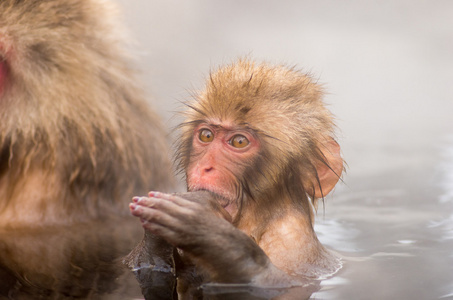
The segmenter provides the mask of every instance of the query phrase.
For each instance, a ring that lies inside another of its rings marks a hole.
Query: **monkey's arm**
[[[141,218],[144,228],[163,238],[171,244],[183,250],[199,266],[209,273],[211,281],[226,283],[253,283],[261,285],[280,284],[288,279],[287,275],[275,267],[261,248],[249,237],[226,220],[219,217],[219,212],[197,202],[174,195],[154,192],[150,194],[150,198],[141,198],[131,205],[131,214]]]
[[[162,238],[151,233],[145,230],[144,236],[141,242],[124,258],[123,263],[131,269],[140,285],[142,292],[146,299],[172,299],[174,294],[176,283],[173,254],[174,247]]]

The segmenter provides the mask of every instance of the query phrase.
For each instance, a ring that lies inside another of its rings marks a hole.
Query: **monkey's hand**
[[[231,223],[232,219],[231,215],[224,209],[220,203],[222,197],[218,195],[208,191],[201,190],[201,191],[190,192],[178,193],[173,194],[177,196],[200,204],[206,208],[204,209],[208,209],[208,208],[218,216],[226,220]]]
[[[134,203],[130,204],[131,213],[140,218],[145,229],[163,238],[171,244],[183,250],[198,265],[207,271],[213,281],[228,283],[252,282],[257,277],[261,277],[272,265],[269,259],[259,246],[249,237],[219,215],[212,207],[204,205],[197,201],[189,200],[174,194],[166,194],[152,191],[149,198],[145,197],[135,198]]]

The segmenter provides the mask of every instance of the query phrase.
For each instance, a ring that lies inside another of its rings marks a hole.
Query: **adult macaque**
[[[154,187],[158,189],[168,189],[172,183],[171,165],[167,156],[167,141],[158,117],[148,108],[141,91],[137,88],[131,65],[122,47],[120,34],[115,28],[112,8],[109,2],[96,0],[69,0],[25,1],[1,0],[0,8],[0,227],[15,227],[60,223],[94,219],[124,212],[124,197]]]
[[[123,48],[122,30],[116,30],[115,8],[110,2],[102,0],[0,0],[0,296],[17,297],[36,289],[33,299],[40,293],[52,298],[69,297],[82,297],[91,293],[90,289],[107,292],[113,285],[115,272],[107,267],[114,259],[127,253],[131,243],[136,243],[142,234],[142,229],[126,231],[125,219],[135,221],[125,208],[131,195],[144,193],[152,189],[174,190],[166,137],[159,119],[149,108],[136,82],[133,66]],[[102,269],[104,273],[95,277],[95,273]],[[110,284],[100,285],[110,280]]]
[[[287,284],[298,278],[317,278],[335,273],[340,266],[339,260],[320,244],[313,229],[314,213],[317,199],[322,198],[332,190],[339,179],[344,168],[339,145],[334,141],[332,117],[321,101],[322,90],[311,78],[293,69],[265,64],[258,64],[248,60],[241,60],[236,63],[219,69],[210,75],[206,89],[187,105],[186,120],[181,126],[182,132],[176,156],[180,169],[186,176],[188,191],[208,191],[215,194],[210,201],[215,200],[221,207],[203,204],[209,201],[195,201],[186,196],[151,192],[148,197],[136,197],[130,205],[131,213],[141,219],[145,229],[179,249],[179,253],[191,260],[203,275],[205,282],[232,283],[247,283],[266,286]]]

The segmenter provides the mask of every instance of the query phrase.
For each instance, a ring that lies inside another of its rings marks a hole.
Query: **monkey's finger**
[[[129,208],[132,215],[133,210],[135,209],[136,205],[135,203],[130,203],[129,206]]]
[[[150,198],[146,197],[135,197],[132,199],[134,204],[138,204],[139,205],[148,207],[152,208],[154,206],[155,202],[156,201],[152,201]]]
[[[143,228],[149,231],[154,234],[159,236],[163,238],[168,242],[174,245],[178,240],[178,234],[174,231],[171,229],[167,227],[157,223],[155,223],[144,221],[146,222],[142,222],[142,224]]]
[[[195,208],[198,204],[195,202],[186,199],[177,195],[164,193],[151,191],[149,194],[150,197],[159,199],[163,199],[173,203],[181,207],[191,208]]]
[[[152,209],[162,211],[160,212],[165,213],[178,219],[182,219],[182,216],[190,214],[191,210],[187,208],[178,205],[171,201],[168,201],[164,199],[156,198],[152,198],[142,197],[134,204],[141,206]]]
[[[174,217],[162,211],[147,207],[134,204],[130,204],[131,214],[149,223],[155,223],[160,225],[173,227],[180,222]]]
[[[184,198],[173,194],[169,194],[158,192],[149,192],[149,196],[153,198],[164,199],[176,204],[181,207],[190,209],[191,210],[196,210],[201,204],[197,202],[190,200]],[[219,204],[216,202],[209,202],[210,207],[215,215],[226,220],[231,223],[232,219],[231,215]],[[142,200],[145,201],[147,200]]]

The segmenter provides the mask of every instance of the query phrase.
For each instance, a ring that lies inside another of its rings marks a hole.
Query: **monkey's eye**
[[[212,141],[214,136],[212,132],[208,129],[204,129],[200,131],[199,137],[200,141],[207,143]]]
[[[246,147],[250,143],[248,139],[245,136],[241,135],[235,135],[229,142],[233,147],[238,148],[242,148]]]

